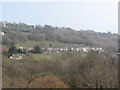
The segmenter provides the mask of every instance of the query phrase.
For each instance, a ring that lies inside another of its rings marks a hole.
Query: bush
[[[42,53],[42,49],[37,45],[38,46],[34,46],[34,53]]]
[[[55,76],[44,76],[46,77],[42,77],[38,78],[29,84],[29,87],[32,88],[68,88],[68,86],[57,77]]]
[[[11,55],[17,53],[18,51],[16,46],[13,45],[9,48],[8,53]]]

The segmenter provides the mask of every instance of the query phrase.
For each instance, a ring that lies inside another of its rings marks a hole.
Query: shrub
[[[68,88],[68,86],[57,77],[55,76],[44,76],[46,77],[42,77],[38,78],[29,84],[29,87],[32,88]]]

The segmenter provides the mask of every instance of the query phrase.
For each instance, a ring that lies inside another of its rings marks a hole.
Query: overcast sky
[[[62,27],[70,27],[77,30],[83,29],[88,30],[86,29],[94,30],[98,32],[106,32],[110,31],[114,33],[117,33],[118,31],[118,7],[117,3],[109,2],[33,2],[22,2],[24,3],[18,2],[9,2],[11,3],[6,2],[5,4],[5,2],[1,4],[2,6],[2,19],[3,21],[18,22],[23,22],[29,24],[36,24],[45,25],[45,24]]]

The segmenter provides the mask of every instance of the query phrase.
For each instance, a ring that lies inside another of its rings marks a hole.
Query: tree
[[[52,46],[50,43],[49,46]]]
[[[117,66],[113,64],[109,61],[108,62],[109,58],[103,58],[106,56],[103,56],[99,54],[94,53],[90,53],[85,59],[84,57],[84,63],[81,64],[84,64],[84,68],[83,77],[85,81],[86,87],[102,88],[111,88],[111,87],[113,88],[118,87],[118,80],[117,75],[118,77],[117,70],[118,72],[117,67]]]
[[[42,53],[42,49],[37,45],[38,46],[34,46],[34,53]]]
[[[17,53],[17,51],[18,51],[16,46],[13,45],[9,48],[8,53],[11,55]]]
[[[35,88],[68,88],[68,86],[62,81],[57,77],[55,76],[44,76],[46,77],[42,77],[38,78],[30,83],[29,87],[32,88],[30,87]]]
[[[38,32],[34,33],[30,33],[32,34],[28,35],[28,39],[31,40],[40,41],[45,40],[45,34]]]

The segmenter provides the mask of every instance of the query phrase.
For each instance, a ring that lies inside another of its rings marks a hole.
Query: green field
[[[39,62],[40,60],[53,60],[56,59],[57,60],[57,59],[63,59],[63,60],[67,58],[70,58],[68,56],[72,57],[72,58],[78,58],[80,57],[83,58],[86,57],[87,54],[86,53],[74,53],[74,52],[69,53],[69,52],[60,52],[60,53],[56,53],[54,52],[54,53],[31,54],[29,56],[27,56],[23,54],[18,54],[21,55],[23,58],[22,60],[18,60],[23,62],[27,62],[28,61],[29,62],[29,61],[38,61]],[[3,58],[3,61],[7,62],[6,61],[8,61],[11,60],[7,56],[3,55],[2,59]],[[13,60],[13,61],[17,61],[17,60]],[[72,57],[73,56],[73,57]]]
[[[18,43],[19,46],[27,47],[31,47],[37,44],[41,45],[42,46],[49,46],[50,43],[52,46],[59,46],[57,47],[62,46],[77,46],[75,47],[83,46],[83,44],[79,44],[65,43],[58,42],[48,41],[41,41],[41,42],[29,40],[29,41],[22,43]]]

